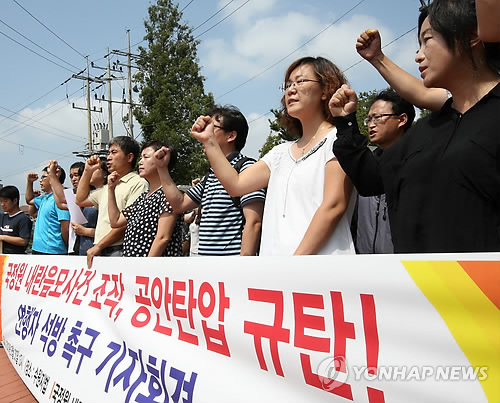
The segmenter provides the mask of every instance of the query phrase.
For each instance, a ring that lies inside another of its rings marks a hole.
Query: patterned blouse
[[[161,187],[148,196],[148,191],[142,193],[136,201],[131,205],[121,211],[127,220],[127,224],[123,246],[123,256],[136,257],[147,257],[157,233],[159,219],[160,215],[166,212],[173,213],[173,209],[168,202]],[[182,252],[182,229],[183,215],[177,215],[177,219],[172,236],[165,249],[162,256],[181,256]]]

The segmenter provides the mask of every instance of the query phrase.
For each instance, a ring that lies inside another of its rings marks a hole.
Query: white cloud
[[[320,23],[316,18],[295,12],[292,12],[279,17],[269,17],[258,20],[247,30],[235,36],[233,43],[234,50],[244,57],[256,57],[264,59],[264,63],[282,53],[286,54],[288,50],[297,48],[304,39],[315,34],[318,30]]]
[[[305,46],[301,46],[324,29],[328,27],[328,23],[321,22],[318,18],[294,12],[277,17],[265,17],[255,20],[252,26],[238,28],[232,40],[208,40],[202,44],[201,50],[207,75],[215,75],[218,80],[225,81],[248,78],[260,73],[294,50],[298,49],[285,64],[305,55],[323,56],[330,59],[344,69],[361,60],[355,49],[355,41],[359,34],[367,28],[378,27],[387,43],[394,38],[393,33],[374,17],[362,15],[355,15],[332,26]]]
[[[231,48],[231,44],[222,39],[211,40],[206,41],[203,46],[206,53],[203,59],[203,67],[205,75],[209,75],[213,79],[224,81],[234,78],[248,77],[256,74],[260,71],[260,67],[256,60],[252,60],[244,57],[235,52]]]
[[[232,83],[245,80],[261,73],[289,53],[298,48],[332,23],[325,23],[316,17],[295,12],[275,17],[267,16],[256,18],[252,26],[240,26],[232,39],[207,41],[203,48],[206,73],[219,81],[219,87],[216,92],[223,93],[220,83],[225,83],[232,88]],[[287,58],[281,65],[266,72],[257,78],[260,82],[269,77],[277,81],[277,74],[282,74],[287,65],[297,58],[308,55],[327,57],[344,70],[350,68],[346,73],[348,79],[356,90],[382,89],[387,85],[375,69],[360,57],[355,50],[356,37],[367,28],[377,28],[381,33],[383,46],[396,38],[396,34],[378,19],[372,16],[358,14],[342,20],[327,29],[309,43]],[[418,76],[413,56],[417,45],[414,32],[411,32],[386,48],[384,52],[404,69]],[[359,65],[349,68],[360,61]]]

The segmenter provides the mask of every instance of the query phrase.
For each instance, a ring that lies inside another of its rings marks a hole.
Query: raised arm
[[[270,171],[267,165],[261,160],[239,173],[235,170],[225,156],[216,140],[214,132],[214,126],[210,116],[202,116],[197,119],[192,128],[191,133],[196,138],[203,144],[206,154],[210,162],[216,176],[229,194],[234,197],[244,195],[264,188],[268,186],[270,175]]]
[[[30,206],[34,206],[33,200],[35,196],[34,194],[33,187],[33,182],[35,182],[38,178],[38,174],[34,173],[29,173],[27,176],[27,184],[25,197],[26,203]]]
[[[93,155],[86,161],[84,171],[80,179],[75,197],[77,205],[81,207],[89,207],[93,206],[92,202],[88,198],[91,189],[90,186],[90,181],[93,173],[100,168],[101,164],[101,160],[97,155]]]
[[[108,215],[111,227],[114,228],[119,228],[127,225],[127,220],[124,215],[120,211],[117,205],[115,193],[115,189],[120,180],[120,175],[115,171],[108,176]]]
[[[162,147],[161,149],[156,151],[154,155],[157,161],[156,166],[164,193],[169,203],[172,207],[175,213],[183,213],[193,209],[198,206],[190,197],[184,194],[178,189],[176,184],[173,181],[168,170],[168,164],[170,160],[170,152],[168,148]]]
[[[476,0],[476,10],[478,26],[478,34],[480,39],[485,42],[500,42],[500,0]]]
[[[384,187],[380,171],[379,162],[367,146],[367,138],[360,133],[356,120],[356,115],[357,97],[355,92],[346,85],[343,85],[332,97],[329,103],[329,107],[331,112],[334,117],[334,123],[337,128],[337,138],[334,144],[334,153],[340,164],[351,180],[361,196],[366,196],[380,195],[384,193]]]
[[[404,99],[420,108],[436,111],[440,109],[447,99],[447,94],[446,90],[439,88],[428,88],[424,86],[423,82],[401,68],[385,55],[381,48],[381,38],[378,30],[373,29],[369,29],[360,34],[357,40],[356,45],[357,52],[366,60],[373,65],[389,85]]]
[[[49,162],[47,171],[49,179],[53,193],[55,202],[57,207],[63,210],[68,210],[66,199],[64,193],[64,189],[59,179],[60,171],[57,161],[51,160]]]

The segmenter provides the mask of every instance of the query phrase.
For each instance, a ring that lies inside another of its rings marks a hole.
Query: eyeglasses
[[[367,127],[373,120],[374,125],[382,122],[382,118],[386,116],[399,116],[399,114],[395,114],[393,113],[391,114],[379,114],[371,116],[368,116],[368,117],[364,119],[364,123]]]
[[[315,82],[319,83],[321,81],[310,79],[302,78],[297,80],[293,81],[290,80],[285,82],[285,83],[280,86],[280,89],[284,92],[291,88],[294,84],[296,88],[303,87],[304,83],[311,82]]]

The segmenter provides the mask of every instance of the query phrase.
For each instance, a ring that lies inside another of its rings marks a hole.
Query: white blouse
[[[275,255],[292,255],[302,240],[316,212],[323,200],[325,173],[326,163],[334,158],[333,149],[333,144],[336,139],[336,128],[334,128],[316,145],[308,153],[296,160],[291,153],[293,142],[284,143],[276,146],[262,158],[271,171],[264,211],[260,255],[264,256]],[[339,222],[331,237],[317,253],[319,255],[342,254],[354,254],[355,252],[350,230],[350,225],[356,197],[354,189],[347,210]]]

